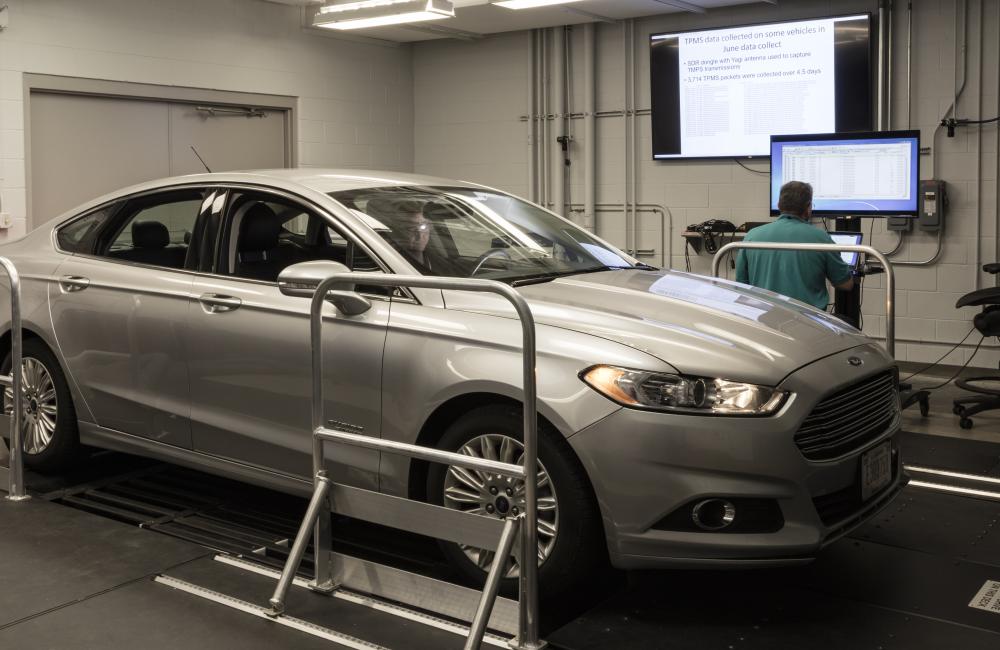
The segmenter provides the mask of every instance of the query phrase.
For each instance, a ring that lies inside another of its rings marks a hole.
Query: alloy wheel
[[[518,516],[524,510],[525,502],[524,481],[485,472],[449,466],[446,473],[443,488],[443,503],[448,508],[501,519]],[[558,506],[554,489],[544,465],[538,461],[537,500],[538,523],[537,528],[538,544],[537,554],[540,565],[548,558],[554,547],[558,532]],[[514,438],[499,434],[484,434],[471,439],[457,451],[469,456],[520,465],[524,452],[523,444]],[[488,571],[492,564],[495,551],[460,544],[461,549],[469,559],[484,571]],[[519,574],[518,566],[513,556],[505,568],[505,578],[516,578]]]
[[[23,358],[22,365],[23,413],[22,420],[23,451],[27,454],[40,454],[50,445],[55,434],[58,409],[58,401],[55,387],[51,374],[41,362],[34,358]],[[9,415],[13,410],[13,390],[9,387],[4,390],[4,412]]]

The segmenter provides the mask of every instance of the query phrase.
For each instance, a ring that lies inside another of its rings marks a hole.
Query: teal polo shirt
[[[851,276],[851,270],[838,254],[829,252],[807,251],[741,250],[737,256],[735,280],[791,297],[825,311],[829,297],[826,280],[835,285],[845,282]],[[834,244],[833,240],[825,231],[811,225],[792,215],[782,214],[778,219],[769,224],[752,229],[745,238],[745,242]]]

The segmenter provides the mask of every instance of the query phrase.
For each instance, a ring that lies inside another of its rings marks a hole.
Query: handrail
[[[532,650],[543,647],[539,640],[537,536],[537,394],[535,374],[536,358],[535,322],[526,300],[509,285],[490,280],[371,274],[367,273],[339,273],[331,275],[318,284],[312,297],[310,312],[310,331],[312,351],[312,421],[314,493],[304,521],[314,521],[315,552],[314,556],[315,576],[312,586],[319,591],[330,591],[335,588],[329,554],[319,551],[332,545],[329,517],[319,515],[323,508],[330,509],[329,497],[331,482],[325,470],[324,444],[331,441],[425,460],[470,467],[525,480],[525,509],[519,526],[505,527],[481,603],[488,604],[488,608],[477,613],[466,647],[477,647],[485,630],[485,622],[496,596],[496,582],[504,565],[502,551],[508,554],[516,528],[520,528],[521,543],[519,548],[520,584],[518,639],[514,646],[518,650]],[[369,437],[325,427],[323,387],[323,306],[335,284],[350,287],[355,285],[444,289],[498,294],[513,305],[522,328],[524,440],[524,452],[520,465],[485,460],[426,447]],[[305,549],[307,538],[300,529],[270,603],[275,616],[283,611],[285,597]]]
[[[11,261],[5,257],[0,257],[0,263],[9,277],[11,297],[11,370],[9,375],[0,375],[0,385],[12,387],[12,406],[8,477],[8,500],[19,501],[30,498],[26,493],[23,476],[23,446],[21,424],[23,414],[22,373],[22,324],[20,306],[21,291],[19,274]]]
[[[885,346],[887,353],[895,359],[895,280],[892,265],[888,258],[873,247],[861,245],[750,242],[734,242],[725,245],[718,250],[712,261],[712,277],[719,277],[719,268],[725,255],[736,249],[832,252],[836,253],[847,252],[857,252],[872,256],[882,264],[886,278],[885,286],[886,290],[886,337]]]

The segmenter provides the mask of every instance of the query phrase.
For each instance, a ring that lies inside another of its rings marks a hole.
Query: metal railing
[[[0,263],[9,277],[11,313],[11,369],[9,375],[0,375],[0,387],[11,388],[12,396],[10,430],[10,450],[5,450],[4,440],[0,437],[0,460],[6,451],[7,458],[7,467],[0,466],[0,480],[5,475],[8,493],[6,499],[14,501],[28,500],[23,477],[23,447],[21,423],[23,415],[22,372],[22,326],[20,308],[20,280],[18,272],[11,261],[4,257],[0,257]]]
[[[481,645],[504,571],[518,534],[522,542],[516,548],[519,565],[518,636],[510,645],[516,650],[536,650],[545,646],[539,640],[537,536],[537,413],[535,371],[536,353],[534,320],[525,298],[508,285],[489,280],[347,273],[338,273],[330,276],[318,284],[312,296],[310,318],[312,357],[312,449],[314,489],[308,508],[270,602],[271,616],[280,616],[284,611],[286,597],[307,547],[311,529],[314,540],[315,575],[310,587],[319,592],[330,592],[337,588],[332,564],[331,491],[346,488],[332,482],[325,469],[325,443],[333,442],[491,473],[524,481],[526,502],[523,513],[503,522],[496,548],[496,552],[464,647],[469,650]],[[499,294],[513,305],[522,328],[524,440],[524,451],[521,465],[488,460],[422,446],[380,439],[325,427],[323,384],[322,312],[325,301],[332,298],[342,313],[363,313],[365,298],[350,291],[332,290],[335,285],[352,286],[356,283],[371,286],[446,289]],[[461,516],[468,523],[500,524],[499,520],[371,492],[370,498],[382,499],[378,506],[431,509],[454,520]],[[352,299],[356,312],[335,299]]]
[[[885,346],[887,353],[895,359],[895,280],[892,265],[886,256],[872,247],[860,245],[749,242],[735,242],[727,244],[718,250],[712,261],[712,273],[713,277],[719,277],[719,268],[724,256],[737,249],[832,252],[834,253],[851,252],[863,253],[877,259],[883,267],[886,279],[885,283],[886,295],[886,329]]]

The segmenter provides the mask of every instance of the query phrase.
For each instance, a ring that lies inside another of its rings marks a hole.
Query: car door
[[[186,340],[193,274],[186,268],[192,232],[199,214],[213,203],[204,186],[153,192],[125,200],[99,226],[57,269],[58,282],[48,289],[54,333],[69,370],[99,426],[175,446],[191,448]],[[73,238],[58,236],[61,247]],[[62,230],[82,227],[73,222]]]
[[[298,477],[311,475],[311,354],[308,298],[284,296],[275,282],[281,269],[296,262],[323,259],[352,263],[354,270],[371,270],[373,259],[355,251],[355,244],[341,235],[332,222],[293,197],[258,190],[234,188],[230,191],[214,269],[196,278],[188,339],[192,393],[192,429],[195,450]],[[330,304],[324,305],[325,413],[328,424],[373,436],[380,436],[381,365],[390,307],[390,300],[373,296],[371,309],[360,316],[343,317]],[[327,445],[328,468],[336,480],[375,489],[378,483],[379,452],[338,445]]]

